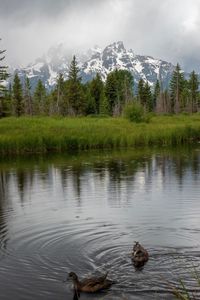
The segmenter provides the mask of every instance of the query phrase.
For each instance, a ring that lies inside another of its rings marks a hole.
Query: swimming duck
[[[149,255],[146,249],[142,246],[141,246],[139,242],[135,242],[135,245],[133,247],[132,260],[135,267],[138,268],[143,267],[146,262],[148,261]]]
[[[84,292],[91,293],[97,292],[101,290],[109,288],[112,284],[114,282],[108,279],[107,278],[108,273],[105,274],[105,275],[98,277],[93,277],[84,279],[80,281],[79,281],[78,277],[74,272],[70,272],[69,275],[69,280],[70,278],[73,282],[74,286],[74,291],[77,296],[77,298],[80,297],[80,292]]]

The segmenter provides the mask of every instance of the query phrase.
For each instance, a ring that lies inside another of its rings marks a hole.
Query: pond
[[[91,295],[81,294],[81,299],[121,300],[130,299],[173,299],[170,284],[179,284],[179,279],[183,280],[188,289],[200,295],[194,276],[195,270],[200,272],[200,146],[191,148],[122,150],[118,152],[83,152],[78,154],[28,157],[0,160],[0,288],[1,300],[38,300],[73,299],[73,290],[70,282],[63,282],[70,271],[76,272],[80,278],[109,272],[109,277],[116,282],[108,291]],[[131,260],[131,253],[134,241],[139,241],[149,252],[149,260],[142,270],[135,270]]]

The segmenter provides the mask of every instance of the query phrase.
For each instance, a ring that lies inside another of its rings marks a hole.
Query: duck
[[[113,283],[113,281],[108,279],[107,278],[108,272],[102,276],[98,277],[92,277],[84,279],[80,281],[79,280],[78,276],[74,272],[70,272],[68,278],[73,281],[74,287],[74,293],[75,293],[77,298],[81,297],[80,296],[80,292],[93,293],[109,288]]]
[[[140,268],[144,266],[147,261],[148,261],[149,257],[148,251],[138,242],[135,242],[135,245],[133,247],[132,259],[133,263],[136,268]]]

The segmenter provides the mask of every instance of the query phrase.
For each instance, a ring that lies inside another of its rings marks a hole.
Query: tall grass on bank
[[[0,154],[20,154],[28,152],[35,153],[60,152],[75,149],[79,150],[86,149],[95,149],[112,148],[131,147],[155,145],[164,146],[178,145],[200,140],[200,115],[197,114],[192,116],[183,115],[175,116],[159,116],[153,117],[149,123],[134,123],[122,118],[93,118],[89,117],[71,118],[30,117],[12,118],[0,119]]]
[[[196,291],[190,291],[187,287],[185,283],[180,279],[179,282],[180,284],[178,288],[177,286],[170,284],[172,283],[167,282],[167,284],[171,290],[173,295],[174,295],[176,299],[183,300],[198,300],[199,298],[200,280],[200,278],[198,273],[195,268],[194,270],[194,274],[190,275],[195,279],[197,284]]]

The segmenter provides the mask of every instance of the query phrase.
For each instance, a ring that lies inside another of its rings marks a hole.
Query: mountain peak
[[[123,41],[118,41],[114,43],[118,48],[122,48],[125,49]]]
[[[122,52],[126,51],[124,45],[122,41],[117,41],[119,42],[115,42],[107,46],[105,49],[105,50],[109,51],[107,50],[111,51],[110,50],[120,53],[118,52]]]
[[[83,82],[86,82],[92,79],[98,73],[100,74],[103,80],[106,80],[108,73],[116,69],[128,70],[132,73],[136,86],[140,78],[141,78],[148,82],[152,86],[158,78],[162,78],[163,82],[163,86],[167,86],[170,77],[175,67],[170,63],[147,56],[135,55],[132,50],[126,50],[122,41],[118,41],[106,46],[103,50],[99,47],[95,46],[87,51],[80,54],[77,58],[79,62],[79,66]],[[19,69],[22,78],[25,72],[31,80],[31,82],[33,89],[37,83],[38,79],[41,79],[47,88],[51,89],[56,84],[56,80],[59,73],[63,74],[65,79],[68,79],[69,66],[71,62],[71,57],[61,42],[60,44],[50,49],[45,58],[38,60],[34,63],[23,69]]]

